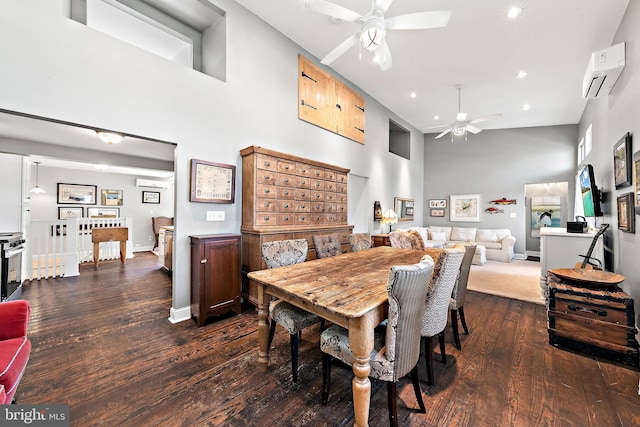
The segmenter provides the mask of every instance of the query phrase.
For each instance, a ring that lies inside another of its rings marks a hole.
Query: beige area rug
[[[544,303],[540,286],[540,263],[533,261],[514,260],[510,263],[489,260],[483,265],[472,265],[468,281],[468,290],[470,290],[530,302],[543,305]]]

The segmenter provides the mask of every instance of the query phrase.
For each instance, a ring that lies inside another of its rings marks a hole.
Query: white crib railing
[[[107,218],[103,219],[83,218],[74,218],[59,220],[36,220],[31,222],[30,234],[27,238],[28,258],[32,264],[29,270],[30,276],[26,279],[37,280],[55,277],[71,277],[79,274],[79,264],[83,262],[93,262],[93,244],[91,240],[91,232],[92,228],[113,227],[127,227],[129,231],[129,239],[127,243],[127,258],[133,257],[131,240],[132,232],[132,217],[124,218]],[[100,244],[99,256],[101,260],[119,259],[120,242],[105,242]]]

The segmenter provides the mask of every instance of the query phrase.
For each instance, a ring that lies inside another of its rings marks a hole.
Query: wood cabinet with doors
[[[208,317],[214,315],[220,315],[232,310],[239,314],[241,313],[240,235],[234,234],[213,234],[207,235],[190,236],[191,242],[191,312],[198,325],[202,326]]]
[[[299,54],[298,109],[298,118],[360,143],[365,144],[365,98],[346,85],[339,81],[303,56]]]
[[[251,146],[241,150],[242,162],[242,249],[243,297],[252,303],[257,305],[257,288],[245,277],[248,272],[267,268],[262,260],[261,251],[262,244],[270,241],[305,238],[309,247],[307,260],[315,259],[315,248],[312,235],[338,233],[342,252],[350,252],[349,239],[353,226],[347,224],[347,189],[348,169],[255,146]]]

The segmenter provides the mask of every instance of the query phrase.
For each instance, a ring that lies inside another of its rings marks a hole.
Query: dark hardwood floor
[[[24,286],[23,297],[33,304],[29,332],[34,349],[16,396],[18,403],[33,404],[69,403],[72,426],[352,426],[351,370],[336,365],[332,371],[332,387],[328,406],[321,406],[321,357],[317,330],[305,331],[300,346],[300,372],[298,384],[291,383],[289,337],[281,327],[276,332],[269,371],[261,372],[257,366],[257,313],[249,306],[242,314],[213,319],[199,329],[192,320],[173,325],[167,320],[171,303],[171,282],[151,253],[138,253],[123,266],[119,261],[101,262],[97,271],[92,264],[82,265],[80,277],[37,281]],[[419,365],[427,414],[419,414],[410,380],[400,381],[398,411],[401,426],[640,426],[639,372],[624,366],[554,348],[548,344],[545,306],[470,292],[464,307],[471,334],[462,336],[462,352],[455,349],[449,327],[447,331],[448,365],[435,361],[436,386],[429,388],[425,383],[424,354]],[[385,385],[373,380],[370,426],[388,426]]]

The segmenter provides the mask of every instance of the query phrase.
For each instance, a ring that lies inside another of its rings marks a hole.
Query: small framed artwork
[[[480,207],[481,203],[481,194],[466,194],[464,195],[450,195],[450,221],[467,222],[481,222],[481,211]]]
[[[107,190],[103,189],[101,192],[101,199],[102,205],[109,206],[123,206],[123,190]]]
[[[634,154],[634,161],[633,159],[635,174],[634,173],[635,179],[634,185],[635,189],[634,194],[635,192],[635,211],[636,215],[640,215],[640,150]]]
[[[635,233],[634,199],[632,191],[617,197],[617,201],[618,215],[618,229],[624,232]]]
[[[406,209],[406,215],[409,216],[413,216],[414,214],[414,208],[412,207],[408,207],[404,208]]]
[[[446,199],[430,199],[429,202],[429,208],[432,209],[443,209],[447,207],[447,203]]]
[[[431,209],[430,211],[430,215],[433,217],[444,217],[445,215],[445,209]]]
[[[93,185],[83,185],[77,184],[57,183],[57,204],[85,204],[94,205],[96,204],[97,186]]]
[[[143,191],[142,194],[142,203],[159,204],[160,202],[160,192],[148,191]]]
[[[626,187],[631,185],[632,178],[631,159],[632,148],[631,145],[631,137],[630,133],[626,133],[614,146],[614,168],[615,188],[617,189]]]
[[[192,158],[191,163],[190,201],[194,202],[217,203],[226,203],[230,204],[234,203],[235,187],[235,166],[231,165],[209,162]]]
[[[58,207],[58,219],[78,218],[82,218],[83,216],[83,212],[84,208],[82,207]]]
[[[378,221],[382,220],[382,211],[380,201],[374,201],[374,221]]]
[[[87,218],[119,218],[119,208],[87,208]]]

